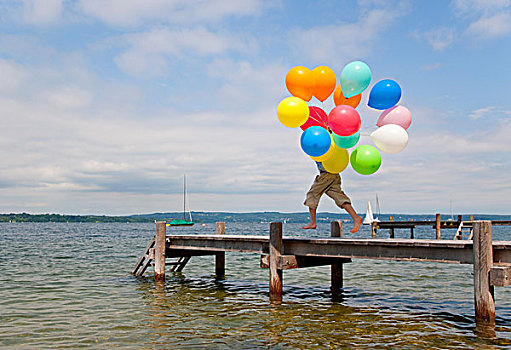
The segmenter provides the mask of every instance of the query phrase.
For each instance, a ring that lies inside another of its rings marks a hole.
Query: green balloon
[[[350,162],[353,169],[358,173],[364,175],[370,175],[376,172],[379,168],[381,164],[381,157],[378,151],[375,147],[368,145],[361,145],[356,148],[352,151],[350,158]]]

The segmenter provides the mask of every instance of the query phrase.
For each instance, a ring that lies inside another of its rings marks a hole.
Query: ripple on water
[[[430,349],[491,347],[497,349],[511,347],[511,289],[497,288],[497,318],[496,337],[492,339],[474,331],[471,266],[360,260],[344,265],[344,292],[338,297],[332,297],[329,288],[330,269],[326,267],[284,271],[284,302],[277,306],[268,304],[268,270],[259,269],[259,255],[227,254],[226,280],[217,281],[214,277],[214,263],[211,257],[193,257],[183,273],[168,274],[166,284],[155,283],[151,277],[136,278],[129,275],[130,269],[154,232],[154,224],[8,224],[0,226],[0,250],[10,259],[0,259],[0,267],[4,272],[0,277],[0,348],[77,348],[81,347],[162,348],[374,348]],[[249,229],[244,225],[228,224],[231,232],[266,234],[268,225],[256,225]],[[286,224],[286,233],[306,234],[292,225]],[[320,229],[316,234],[328,236],[329,231]]]

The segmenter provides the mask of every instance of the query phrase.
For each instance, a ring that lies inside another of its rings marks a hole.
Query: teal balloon
[[[370,69],[367,64],[361,61],[353,61],[345,66],[342,71],[340,77],[340,82],[341,88],[343,95],[347,98],[357,95],[364,91],[369,85],[371,80],[371,73]]]
[[[349,136],[340,136],[332,132],[332,136],[335,144],[340,148],[347,149],[352,147],[356,145],[360,138],[360,131],[358,131],[354,134]]]
[[[358,173],[364,175],[370,175],[376,172],[380,168],[381,162],[381,157],[378,151],[375,147],[368,145],[361,145],[354,149],[350,156],[350,162],[353,169]]]

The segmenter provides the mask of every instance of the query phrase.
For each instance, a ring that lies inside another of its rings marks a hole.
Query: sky
[[[324,65],[332,68],[338,77],[346,64],[360,59],[368,64],[373,77],[358,109],[363,121],[360,144],[369,144],[380,112],[366,106],[370,88],[379,80],[388,78],[398,81],[403,92],[400,103],[412,112],[408,146],[398,154],[383,154],[380,171],[370,176],[359,175],[349,166],[342,174],[343,188],[360,214],[378,195],[381,213],[511,214],[511,128],[511,0],[394,1],[372,0],[346,1],[181,0],[0,0],[0,212],[122,215],[183,210],[183,178],[186,173],[189,206],[192,211],[263,211],[302,212],[305,195],[317,173],[316,164],[299,148],[301,129],[284,127],[277,119],[276,108],[279,102],[290,95],[285,86],[285,75],[294,66],[314,67]],[[318,211],[339,212],[332,200],[324,197]],[[332,97],[323,103],[312,98],[310,106],[322,106],[328,113],[333,107]]]

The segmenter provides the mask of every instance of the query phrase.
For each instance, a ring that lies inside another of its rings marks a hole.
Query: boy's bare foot
[[[361,217],[358,217],[358,218],[354,220],[354,224],[353,229],[349,232],[354,233],[358,232],[363,221]]]
[[[312,224],[310,223],[307,225],[302,227],[302,229],[316,229],[316,224]]]

